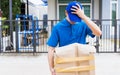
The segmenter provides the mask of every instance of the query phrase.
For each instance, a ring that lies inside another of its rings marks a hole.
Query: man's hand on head
[[[84,18],[85,15],[83,10],[81,8],[79,4],[76,4],[76,6],[72,6],[71,10],[74,12],[70,12],[77,15],[81,18]]]

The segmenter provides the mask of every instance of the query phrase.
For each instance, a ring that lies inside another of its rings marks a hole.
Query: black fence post
[[[19,53],[19,46],[17,45],[19,45],[18,32],[19,31],[18,20],[16,20],[15,23],[15,32],[16,36],[15,34],[16,40],[16,52]]]
[[[12,0],[9,0],[9,18],[10,22],[9,20],[10,24],[10,43],[14,44],[13,43],[13,27],[12,14]]]
[[[51,20],[51,30],[52,32],[53,24],[53,20]]]
[[[1,45],[2,41],[2,27],[1,29],[2,25],[1,22],[2,24],[1,16],[2,18],[2,13],[0,8],[0,54],[2,51],[2,43]]]
[[[2,51],[2,42],[3,44],[2,37],[2,29],[0,24],[0,54]]]
[[[119,49],[120,49],[120,24],[119,24]],[[118,21],[120,21],[119,19]],[[120,23],[120,22],[119,22]]]
[[[115,32],[114,30],[114,52],[117,52],[117,20],[115,18],[114,22],[115,20],[114,25],[115,27],[114,28]]]
[[[100,47],[99,43],[100,37],[96,37],[96,44],[95,49],[96,47],[96,52],[99,53],[99,45]],[[101,30],[100,20],[96,20],[96,25],[97,23],[98,27],[100,27]]]
[[[33,27],[33,35],[32,33],[33,37],[33,53],[37,52],[36,51],[36,23],[35,25],[36,21],[34,19],[32,23],[34,24]]]

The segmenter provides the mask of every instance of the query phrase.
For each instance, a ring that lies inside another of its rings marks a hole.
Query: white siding
[[[94,19],[99,19],[99,0],[94,0]]]
[[[110,15],[110,0],[102,0],[102,19],[110,19],[111,18]],[[106,38],[104,39],[109,38],[110,38],[110,34],[111,30],[110,21],[102,21],[102,38]]]
[[[55,8],[55,0],[48,0],[48,20],[55,20],[56,13]]]
[[[110,0],[102,0],[102,19],[110,19]]]
[[[118,0],[118,19],[120,19],[120,0]]]

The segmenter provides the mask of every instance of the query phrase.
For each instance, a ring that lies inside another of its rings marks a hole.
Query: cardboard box
[[[56,72],[57,75],[95,75],[95,66],[94,59],[94,55],[93,53],[95,52],[95,48],[94,46],[86,45],[75,43],[73,44],[72,44],[65,46],[56,48],[55,51],[56,51],[54,56],[55,56],[54,64]]]

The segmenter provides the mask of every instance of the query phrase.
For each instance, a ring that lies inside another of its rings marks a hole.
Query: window
[[[88,17],[92,17],[90,15],[90,5],[83,5],[84,11],[84,12]]]
[[[71,1],[77,1],[83,3],[91,3],[91,0],[58,0],[58,3],[69,3]]]
[[[47,23],[48,18],[47,14],[44,14],[43,17],[43,29],[47,29],[46,28],[48,24]]]
[[[65,11],[66,5],[63,5],[59,6],[59,18],[61,21],[64,17],[65,19]]]
[[[111,3],[111,14],[112,22],[112,26],[114,26],[115,22],[114,20],[117,19],[117,0],[112,0]]]
[[[116,23],[115,20],[116,19],[117,19],[118,6],[118,4],[117,0],[109,0],[111,1],[110,4],[110,17],[112,20],[110,26],[111,34],[109,35],[115,35],[114,32],[115,32],[115,28],[114,28]]]
[[[112,20],[112,27],[115,23],[114,22],[116,21],[114,21],[116,18],[116,4],[114,2],[112,5],[112,18],[113,22]]]
[[[92,11],[91,6],[91,0],[58,0],[58,8],[59,8],[58,12],[59,16],[58,17],[61,21],[64,17],[65,19],[65,9],[67,5],[70,1],[78,1],[82,3],[84,9],[84,13],[89,17],[91,17],[91,9]]]

